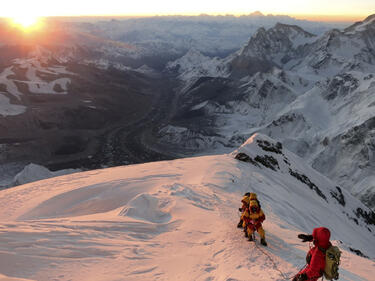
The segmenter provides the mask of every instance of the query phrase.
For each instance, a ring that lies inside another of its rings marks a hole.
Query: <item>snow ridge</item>
[[[2,191],[0,195],[1,220],[0,243],[2,257],[7,260],[9,265],[0,264],[0,272],[9,276],[39,280],[116,280],[123,278],[130,280],[176,280],[177,276],[185,280],[244,280],[250,275],[258,280],[282,280],[293,276],[303,264],[308,246],[297,239],[296,235],[301,232],[310,233],[313,227],[324,225],[331,229],[333,242],[343,251],[340,269],[340,280],[370,280],[374,272],[375,249],[373,245],[375,226],[368,215],[368,210],[359,201],[304,163],[302,159],[285,149],[282,144],[264,135],[258,134],[253,136],[237,150],[230,154],[207,156],[105,169],[74,174],[32,183]],[[266,215],[264,226],[269,247],[265,248],[247,241],[236,227],[239,214],[237,210],[243,193],[249,191],[256,192]],[[234,158],[241,152],[246,154],[252,161],[240,161]],[[369,258],[359,257],[351,251],[356,251]]]

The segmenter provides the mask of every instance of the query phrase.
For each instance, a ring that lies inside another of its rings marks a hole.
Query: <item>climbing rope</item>
[[[268,258],[272,263],[275,270],[278,271],[284,280],[291,280],[292,278],[292,276],[287,276],[278,268],[276,263],[273,259],[270,254],[265,251],[260,247],[259,246],[256,242],[255,244],[255,247],[259,250],[266,256],[268,257]]]

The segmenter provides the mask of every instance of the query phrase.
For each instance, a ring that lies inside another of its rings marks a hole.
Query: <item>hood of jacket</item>
[[[328,249],[331,244],[329,240],[330,238],[330,230],[324,227],[320,227],[314,229],[312,234],[313,238],[314,245],[321,248]]]
[[[244,196],[241,201],[241,202],[246,204],[249,205],[250,201],[250,200],[249,196]]]

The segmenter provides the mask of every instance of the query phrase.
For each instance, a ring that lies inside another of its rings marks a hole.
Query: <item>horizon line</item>
[[[89,18],[98,17],[96,18],[104,17],[117,17],[119,18],[124,17],[131,18],[154,17],[178,17],[176,16],[185,17],[192,17],[205,16],[220,17],[230,16],[237,17],[256,16],[259,12],[259,16],[285,16],[294,18],[300,20],[318,21],[337,22],[349,22],[362,21],[372,13],[365,15],[354,14],[350,15],[344,14],[340,15],[320,14],[275,14],[269,13],[267,14],[257,11],[245,14],[223,13],[207,13],[175,14],[114,14],[83,14],[61,15],[51,15],[49,16],[41,15],[37,17],[44,18]],[[0,15],[0,18],[12,18],[12,16],[6,15]]]

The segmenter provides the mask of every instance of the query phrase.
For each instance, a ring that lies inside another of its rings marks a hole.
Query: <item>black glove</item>
[[[304,281],[308,280],[308,277],[306,273],[301,273],[303,274],[298,274],[294,277],[292,281]]]
[[[298,234],[298,238],[302,240],[302,242],[309,242],[313,241],[313,237],[312,235],[302,234]]]

